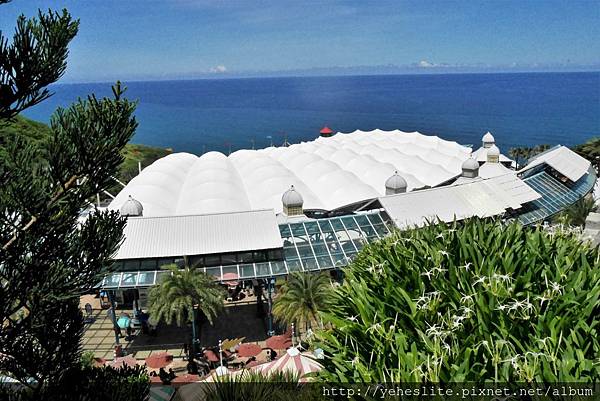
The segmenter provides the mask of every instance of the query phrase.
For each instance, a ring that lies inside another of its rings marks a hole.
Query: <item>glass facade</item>
[[[320,271],[343,267],[369,242],[375,241],[387,235],[390,230],[379,212],[313,220],[293,222],[278,225],[283,242],[283,253],[279,250],[235,253],[237,264],[225,264],[214,266],[195,265],[203,271],[220,280],[225,273],[235,273],[242,279],[251,279],[285,275],[297,271]],[[158,283],[162,275],[170,273],[156,268],[152,271],[137,268],[107,276],[100,286],[107,289],[141,287],[147,287]],[[137,262],[137,266],[152,266],[148,261],[125,261],[130,266]],[[284,260],[272,260],[278,257]],[[221,261],[230,259],[224,257]],[[193,256],[190,261],[195,262]]]
[[[572,184],[562,182],[545,171],[540,171],[523,179],[528,185],[542,196],[541,198],[532,202],[519,211],[518,220],[525,225],[532,224],[546,219],[552,216],[566,208],[584,196],[592,190],[596,181],[596,172],[591,166],[588,173],[578,181]]]

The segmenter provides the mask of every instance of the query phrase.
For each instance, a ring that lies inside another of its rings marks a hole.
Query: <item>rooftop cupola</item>
[[[128,217],[139,217],[143,216],[143,207],[141,203],[135,199],[130,195],[129,195],[127,200],[123,204],[120,209],[121,216]]]
[[[495,144],[495,139],[493,135],[488,131],[482,138],[482,144],[483,148],[489,148]]]
[[[326,126],[320,130],[320,136],[323,137],[329,137],[333,136],[334,133],[335,132],[328,127]]]
[[[407,184],[406,180],[395,171],[393,175],[386,180],[385,185],[386,191],[386,195],[390,195],[407,192]]]
[[[461,167],[462,169],[462,177],[469,178],[474,178],[478,177],[479,167],[479,163],[473,158],[468,158],[468,159],[464,161]]]
[[[285,192],[282,197],[283,209],[284,214],[288,216],[294,216],[303,215],[303,199],[299,192],[296,191],[292,184],[290,188]]]
[[[499,149],[496,145],[492,145],[487,151],[487,162],[490,163],[499,163],[500,152]]]

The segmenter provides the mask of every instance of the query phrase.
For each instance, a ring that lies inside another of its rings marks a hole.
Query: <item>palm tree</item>
[[[328,275],[322,273],[318,274],[302,273],[297,272],[291,274],[288,279],[281,288],[281,292],[276,299],[273,308],[273,313],[277,320],[289,324],[293,323],[297,325],[304,326],[306,330],[311,327],[313,323],[318,322],[322,328],[323,325],[318,313],[329,308],[332,301],[333,288]]]
[[[187,266],[180,270],[176,264],[162,266],[172,274],[165,274],[160,283],[151,289],[149,293],[149,314],[155,322],[164,321],[169,325],[175,321],[178,326],[182,326],[187,323],[192,323],[193,346],[196,346],[197,333],[198,311],[202,313],[211,324],[218,313],[223,308],[224,292],[217,283],[209,275]]]

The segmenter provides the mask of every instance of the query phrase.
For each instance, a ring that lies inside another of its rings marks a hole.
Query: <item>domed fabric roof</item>
[[[477,170],[479,169],[479,164],[474,158],[470,158],[466,160],[465,160],[462,165],[462,169],[463,171],[468,170],[468,171]]]
[[[120,211],[121,216],[134,217],[138,217],[143,215],[143,207],[141,203],[129,195],[129,196],[125,203],[121,206]]]
[[[400,189],[406,189],[407,187],[407,183],[405,179],[399,175],[397,171],[395,171],[393,175],[386,180],[385,185],[386,188],[395,190]]]
[[[209,152],[199,156],[187,153],[174,153],[156,161],[131,180],[109,205],[109,209],[118,211],[130,193],[144,205],[144,217],[221,213],[265,209],[273,209],[276,214],[282,211],[282,194],[293,185],[303,199],[303,208],[329,211],[386,194],[385,182],[396,170],[407,183],[407,191],[425,186],[434,187],[460,175],[462,163],[472,154],[470,148],[432,136],[428,136],[415,132],[373,130],[339,133],[327,138],[320,137],[312,141],[299,143],[286,147],[271,147],[255,150],[240,150],[228,156],[217,152]]]
[[[283,194],[282,199],[283,206],[288,208],[295,207],[302,207],[304,201],[300,193],[296,191],[293,185]]]
[[[493,135],[488,131],[482,138],[482,142],[485,143],[491,143],[491,144],[495,143],[495,139]]]

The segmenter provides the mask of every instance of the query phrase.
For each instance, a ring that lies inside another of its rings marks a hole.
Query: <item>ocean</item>
[[[213,150],[226,152],[247,148],[280,145],[286,140],[291,143],[314,139],[324,124],[340,132],[374,129],[416,131],[479,147],[482,134],[491,130],[501,151],[506,153],[511,146],[531,146],[542,143],[570,145],[581,143],[594,136],[600,136],[600,72],[584,73],[534,73],[360,76],[260,78],[131,82],[124,82],[128,88],[126,97],[140,101],[136,113],[139,127],[132,142],[169,148],[198,154]],[[55,96],[23,113],[29,117],[46,123],[57,106],[66,107],[78,98],[94,93],[98,96],[110,95],[110,83],[85,84],[55,84],[51,88]]]

